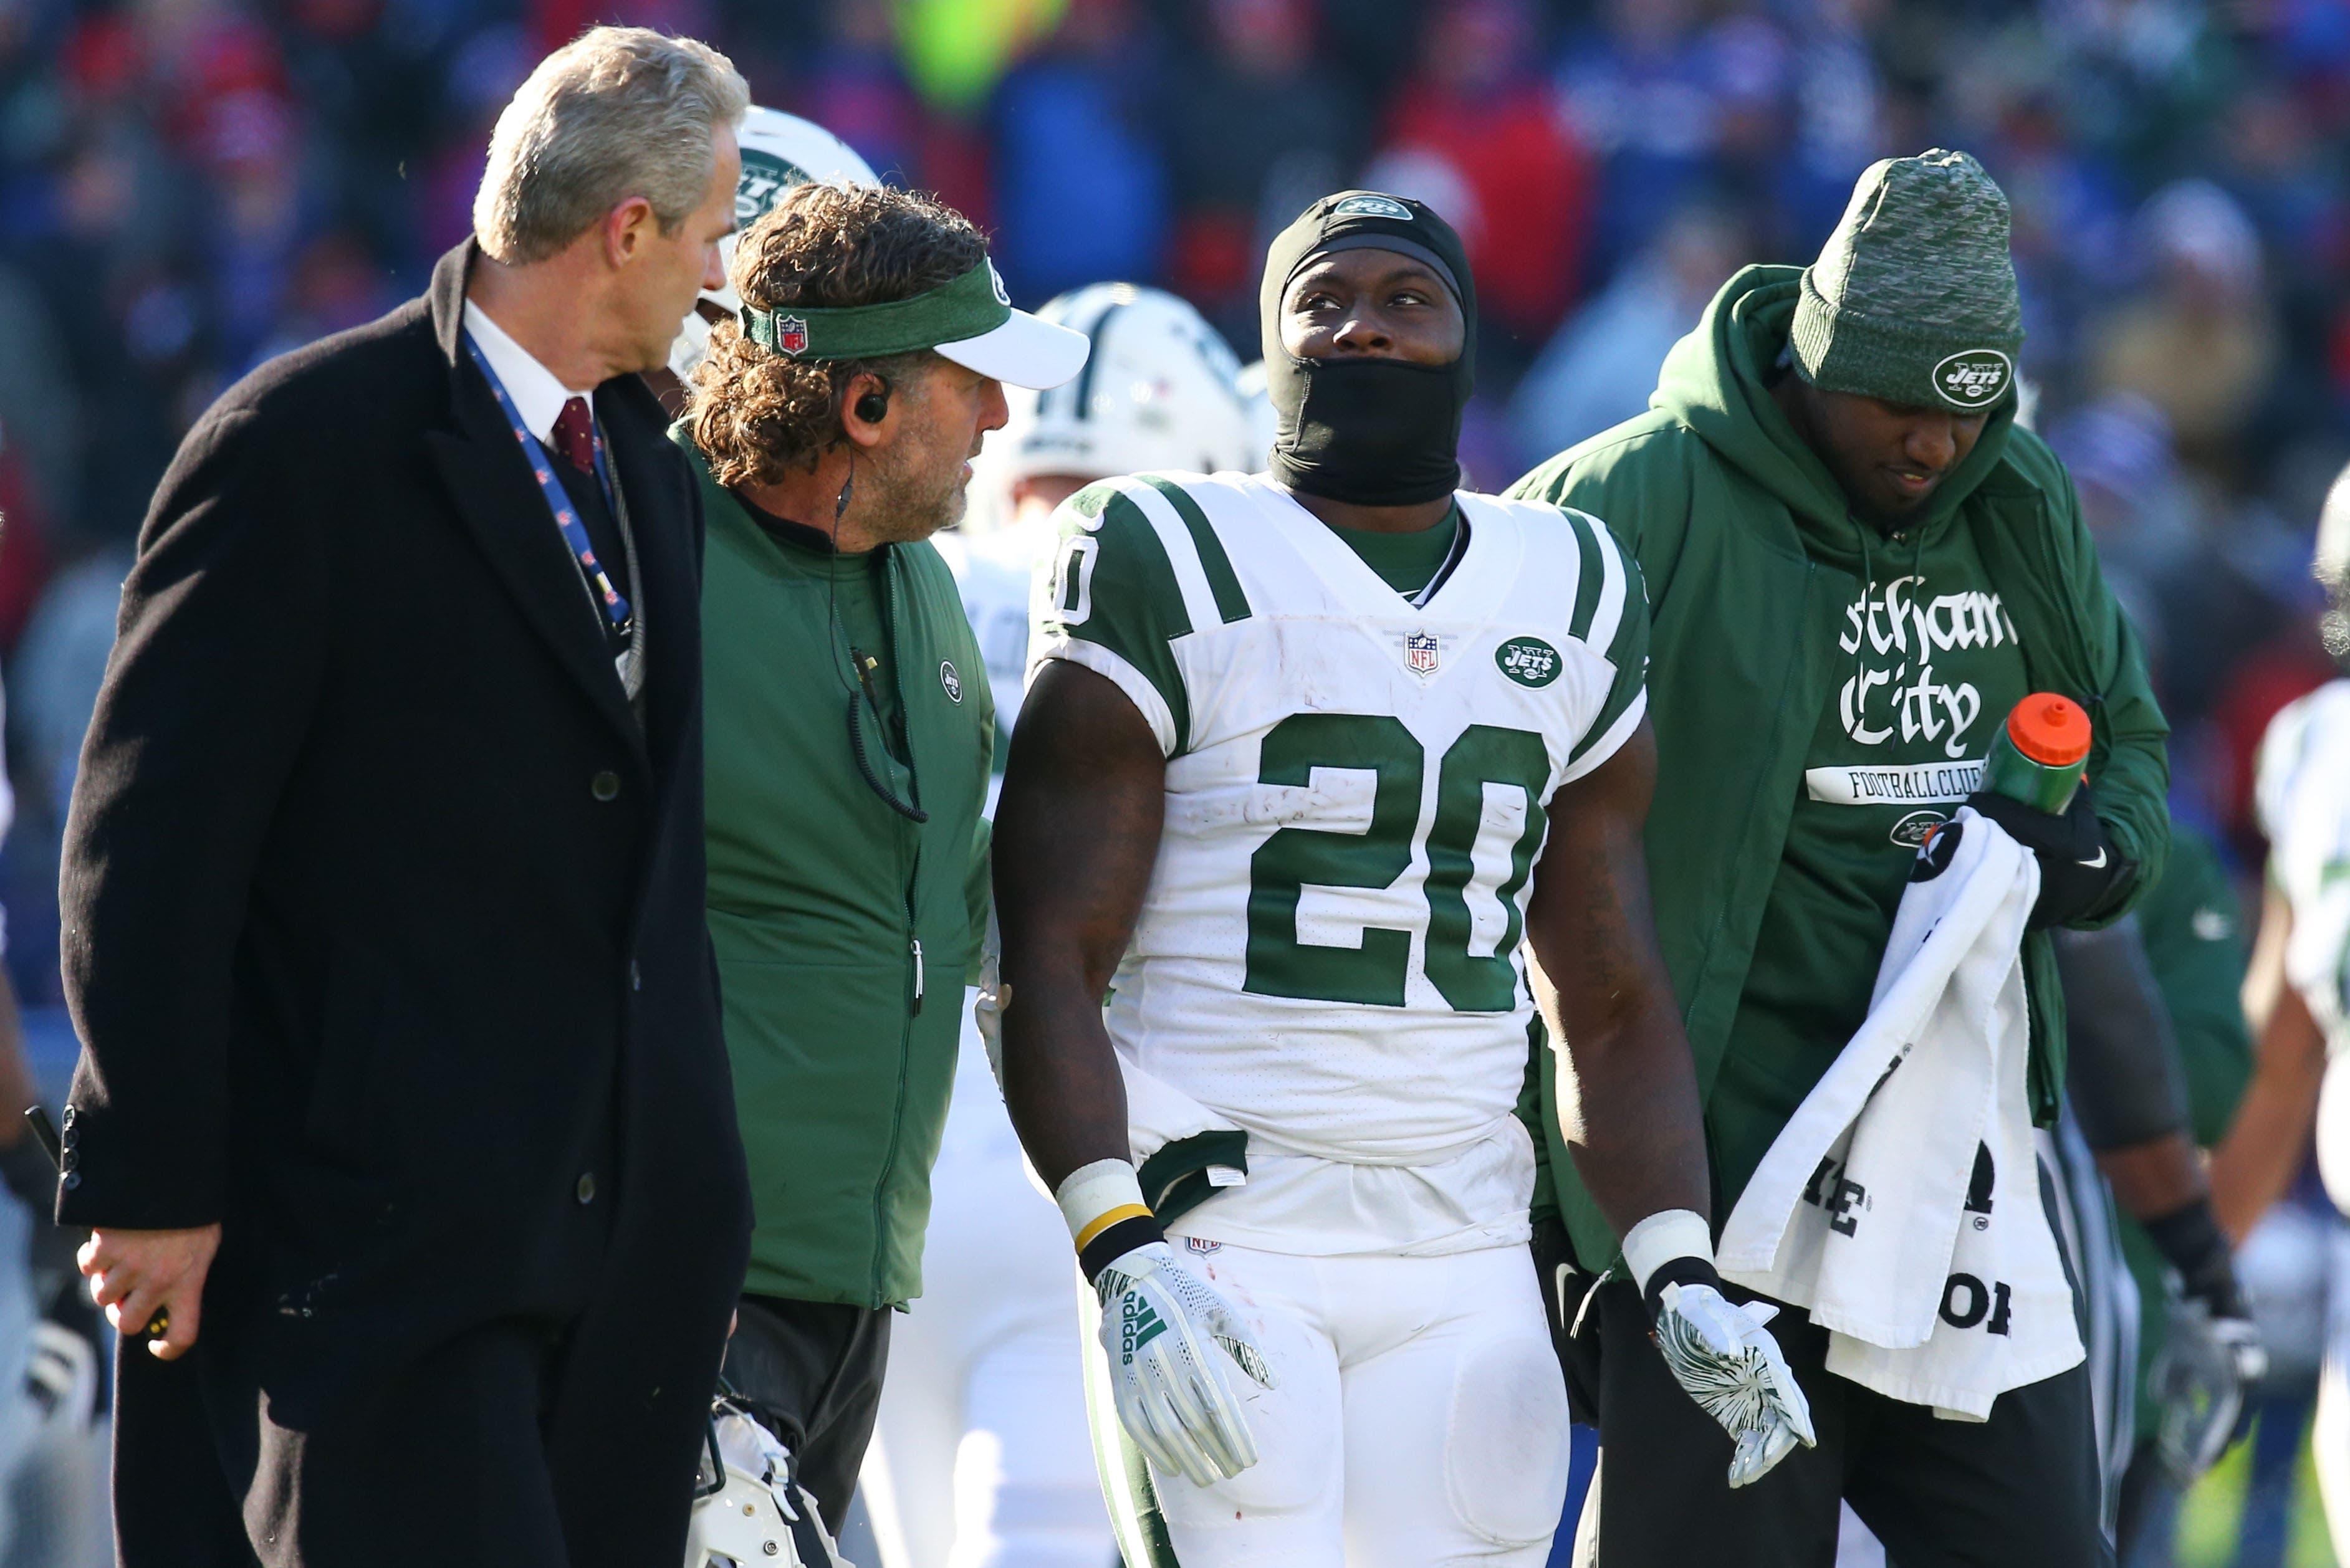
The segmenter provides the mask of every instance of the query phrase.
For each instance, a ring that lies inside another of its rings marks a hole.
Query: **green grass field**
[[[2233,1568],[2248,1469],[2249,1442],[2238,1446],[2189,1493],[2181,1509],[2175,1560],[2179,1568]],[[2309,1448],[2305,1440],[2300,1456],[2291,1509],[2292,1532],[2284,1568],[2334,1568],[2337,1563],[2321,1506]]]

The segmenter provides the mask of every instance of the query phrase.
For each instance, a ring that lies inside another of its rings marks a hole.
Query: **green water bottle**
[[[1985,766],[1981,787],[2055,815],[2064,813],[2083,777],[2083,767],[2091,747],[2092,726],[2084,708],[2063,695],[2038,691],[2017,703],[1994,739]]]

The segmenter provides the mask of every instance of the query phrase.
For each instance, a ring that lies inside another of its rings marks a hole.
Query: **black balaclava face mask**
[[[1293,490],[1360,505],[1399,505],[1428,502],[1451,493],[1459,485],[1458,445],[1463,413],[1473,389],[1477,305],[1465,248],[1453,228],[1423,203],[1382,193],[1355,191],[1322,198],[1273,241],[1261,289],[1261,329],[1269,397],[1280,422],[1268,463],[1273,477]],[[1335,249],[1388,248],[1429,264],[1452,288],[1464,319],[1463,348],[1456,361],[1440,367],[1351,357],[1306,361],[1294,357],[1282,342],[1282,299],[1291,280],[1310,262]]]

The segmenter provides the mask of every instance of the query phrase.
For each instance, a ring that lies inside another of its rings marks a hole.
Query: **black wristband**
[[[2179,1273],[2184,1295],[2208,1303],[2216,1316],[2242,1316],[2247,1313],[2233,1269],[2230,1245],[2207,1197],[2199,1197],[2167,1214],[2140,1223],[2164,1259]]]
[[[1097,1282],[1099,1274],[1112,1262],[1135,1248],[1164,1241],[1164,1230],[1158,1219],[1152,1216],[1137,1214],[1110,1225],[1081,1248],[1078,1259],[1082,1273],[1090,1284]]]
[[[1659,1265],[1649,1277],[1643,1293],[1643,1299],[1652,1323],[1662,1314],[1662,1291],[1668,1284],[1707,1285],[1719,1290],[1721,1282],[1715,1265],[1706,1258],[1685,1254]]]

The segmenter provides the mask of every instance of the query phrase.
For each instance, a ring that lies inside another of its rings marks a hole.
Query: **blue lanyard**
[[[530,463],[544,497],[563,536],[600,601],[615,635],[629,636],[632,626],[632,607],[600,564],[587,529],[552,469],[550,458],[536,437],[528,431],[510,396],[469,331],[464,341]],[[596,476],[607,498],[618,510],[598,424],[591,419],[591,439]]]

